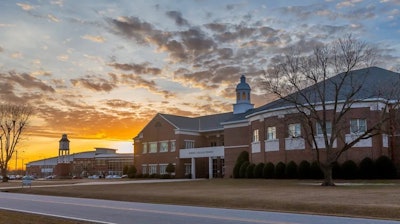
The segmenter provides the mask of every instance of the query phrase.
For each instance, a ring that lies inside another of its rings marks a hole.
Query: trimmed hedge
[[[270,179],[275,177],[275,165],[271,162],[269,162],[264,165],[263,173],[263,177],[267,179]]]
[[[298,171],[297,173],[298,168],[297,164],[293,161],[290,161],[287,165],[285,169],[285,174],[286,178],[288,178],[293,179],[298,177]]]
[[[245,178],[246,176],[247,167],[251,164],[247,161],[245,161],[245,163],[244,161],[240,167],[239,174],[239,178]]]
[[[263,176],[264,163],[258,163],[255,168],[254,171],[254,178],[262,178]]]
[[[360,162],[359,167],[359,177],[363,179],[373,179],[375,176],[375,167],[374,163],[372,159],[368,157],[366,157]]]
[[[257,166],[253,163],[250,163],[247,167],[245,177],[250,179],[253,178],[254,178],[254,174],[255,166]]]
[[[375,163],[377,178],[384,179],[391,179],[396,178],[397,174],[397,171],[395,166],[388,156],[380,156],[375,162]]]
[[[304,160],[302,161],[301,161],[298,167],[298,177],[301,179],[309,179],[310,177],[310,171],[311,171],[310,167],[310,163],[308,161]]]
[[[310,178],[315,179],[322,179],[324,176],[322,171],[320,167],[316,161],[315,161],[311,163],[310,168]]]
[[[275,177],[279,179],[281,179],[285,178],[285,173],[286,167],[285,163],[281,162],[280,162],[276,165],[275,170]]]
[[[244,176],[241,177],[240,173],[240,169],[243,163],[245,162],[249,162],[249,153],[246,151],[242,151],[239,155],[236,161],[233,171],[233,178],[244,178]]]
[[[358,172],[358,168],[357,164],[353,161],[352,160],[348,160],[344,162],[341,167],[342,168],[343,178],[344,179],[356,179],[357,177]]]

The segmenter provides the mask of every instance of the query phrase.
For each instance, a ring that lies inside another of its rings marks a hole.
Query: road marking
[[[134,211],[146,213],[162,214],[167,215],[172,215],[188,217],[205,218],[221,220],[234,221],[246,222],[250,223],[273,224],[298,224],[300,223],[274,221],[262,220],[246,218],[233,217],[229,217],[213,215],[206,215],[190,213],[167,211],[152,210],[135,208],[124,208],[112,206],[102,205],[85,204],[68,202],[60,202],[48,200],[31,199],[11,198],[8,199],[21,200],[34,201],[39,202],[59,204],[78,206],[93,207],[119,210]]]
[[[96,223],[107,224],[116,224],[118,223],[100,221],[98,220],[87,219],[75,217],[59,215],[52,214],[48,213],[36,212],[27,210],[17,209],[13,209],[2,207],[0,207],[0,209],[5,210],[20,212],[33,214],[40,215],[49,216],[59,218],[70,219],[79,221],[83,221]]]

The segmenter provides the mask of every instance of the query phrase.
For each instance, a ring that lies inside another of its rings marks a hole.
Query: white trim
[[[268,152],[279,151],[279,139],[276,139],[272,140],[267,140],[263,141],[265,142],[265,152]]]
[[[285,149],[288,150],[304,150],[305,148],[305,140],[303,138],[299,137],[300,138],[285,138]]]
[[[261,151],[261,145],[259,141],[255,142],[254,142],[251,144],[252,148],[251,146],[252,150],[252,153],[260,153]]]
[[[293,104],[289,106],[281,107],[263,110],[258,112],[247,115],[246,118],[251,122],[261,118],[257,117],[260,115],[264,117],[265,118],[277,116],[283,116],[287,114],[297,113],[298,111]],[[379,108],[385,107],[386,103],[386,102],[391,103],[391,101],[389,101],[383,98],[371,98],[367,99],[359,100],[350,106],[352,107],[350,108],[370,108],[370,110],[377,110],[376,107],[377,107],[376,103],[378,102]],[[332,110],[335,102],[333,101],[327,101],[326,103],[325,101],[326,109],[327,110]],[[317,107],[315,108],[319,111],[323,110],[322,109],[322,103],[316,103]],[[344,101],[339,101],[337,102],[338,108],[337,106],[338,109],[342,107]]]
[[[249,147],[249,145],[238,145],[236,146],[226,146],[223,148],[227,149],[238,148]]]
[[[179,129],[175,129],[175,134],[184,134],[189,135],[198,136],[202,135],[200,133],[196,131],[186,130]]]
[[[184,149],[180,149],[179,152],[179,158],[198,158],[211,157],[215,157],[224,156],[224,148],[223,146],[219,146],[217,147],[210,147],[198,148]]]

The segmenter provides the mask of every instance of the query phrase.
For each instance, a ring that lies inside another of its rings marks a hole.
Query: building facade
[[[48,177],[86,177],[94,175],[104,177],[108,175],[123,175],[123,171],[124,167],[133,165],[134,156],[133,153],[116,153],[117,149],[103,148],[94,148],[96,150],[69,154],[69,146],[64,143],[69,142],[66,135],[64,135],[60,141],[60,152],[62,149],[62,153],[59,152],[59,156],[30,162],[26,166],[26,173],[35,177],[41,178]],[[68,148],[68,154],[64,151]]]
[[[275,163],[282,162],[287,163],[294,160],[297,164],[304,160],[311,162],[316,160],[315,143],[322,151],[325,145],[321,136],[321,127],[316,123],[304,125],[293,106],[282,100],[277,100],[254,109],[251,103],[251,89],[243,75],[236,87],[236,101],[231,112],[191,118],[187,117],[165,114],[157,114],[142,130],[134,139],[135,159],[135,164],[140,174],[164,174],[166,165],[170,163],[175,164],[176,176],[180,178],[186,177],[199,178],[232,177],[232,172],[238,155],[243,151],[249,152],[251,163],[270,162]],[[333,144],[334,147],[339,148],[356,137],[377,121],[382,116],[393,116],[396,108],[382,112],[383,103],[393,99],[379,97],[371,93],[381,92],[388,85],[399,82],[400,74],[379,68],[373,67],[355,71],[351,78],[362,79],[365,85],[356,97],[363,100],[354,101],[349,112],[346,113],[343,119],[343,132]],[[392,159],[399,168],[400,158],[397,146],[399,141],[397,131],[397,122],[393,121],[385,124],[386,131],[365,139],[360,140],[342,155],[339,162],[350,160],[359,162],[366,157],[373,159],[385,155]],[[315,136],[315,142],[311,143],[305,133],[310,132],[311,130]],[[394,116],[392,120],[398,120]]]

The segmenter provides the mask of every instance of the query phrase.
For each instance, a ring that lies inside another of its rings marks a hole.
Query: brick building
[[[133,165],[133,159],[134,157],[132,153],[116,153],[116,149],[102,148],[95,148],[95,150],[75,153],[65,156],[62,165],[66,166],[68,171],[65,176],[87,177],[93,175],[101,176],[112,175],[122,175],[124,166],[128,166]],[[26,173],[35,177],[60,176],[58,171],[60,164],[60,157],[52,157],[30,162],[26,166]]]
[[[251,103],[251,89],[243,75],[236,89],[236,101],[231,112],[198,117],[187,117],[165,114],[157,114],[142,130],[134,139],[135,163],[139,173],[146,174],[164,174],[167,163],[175,164],[177,177],[191,176],[193,178],[231,177],[235,162],[240,152],[249,151],[251,163],[265,162],[271,162],[276,163],[293,161],[299,164],[302,160],[315,161],[315,151],[310,143],[306,141],[304,133],[310,129],[299,121],[298,111],[294,110],[293,105],[283,100],[276,100],[255,109]],[[356,136],[359,131],[364,131],[383,114],[387,116],[393,116],[392,122],[385,124],[386,131],[360,141],[342,155],[341,162],[348,160],[359,162],[366,157],[375,159],[382,155],[387,155],[399,166],[400,154],[397,147],[398,139],[392,136],[398,136],[394,114],[390,111],[381,111],[385,103],[400,99],[390,99],[388,94],[382,94],[400,80],[400,74],[375,67],[352,71],[350,80],[362,80],[363,84],[362,88],[354,97],[354,102],[344,119],[345,132],[334,142],[334,146],[339,147]],[[318,138],[320,127],[314,123],[312,130],[319,148],[323,147],[323,138]],[[327,94],[326,102],[332,101],[335,94]],[[341,74],[337,74],[331,81],[339,78]],[[303,91],[313,91],[310,87]],[[343,91],[349,90],[343,87]]]

